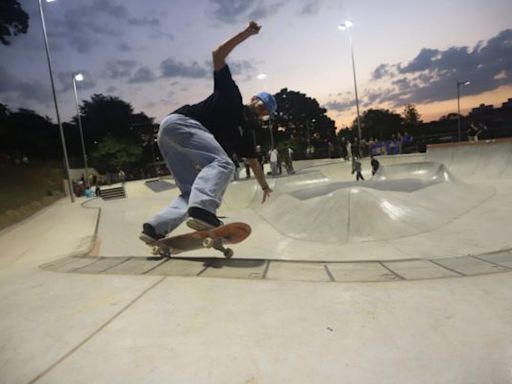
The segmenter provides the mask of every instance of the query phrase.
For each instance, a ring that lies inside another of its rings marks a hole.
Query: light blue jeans
[[[146,222],[153,226],[158,234],[164,235],[175,229],[188,217],[187,212],[190,207],[199,207],[215,214],[220,205],[225,191],[233,175],[235,165],[214,137],[202,124],[191,118],[178,114],[172,114],[165,117],[161,122],[158,134],[158,145],[169,169],[172,174],[181,193],[169,206]]]

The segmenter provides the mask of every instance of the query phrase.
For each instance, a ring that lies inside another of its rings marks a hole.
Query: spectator
[[[328,141],[328,157],[332,159],[333,157],[334,159],[334,146],[332,142],[330,141]]]
[[[403,138],[400,132],[398,132],[397,135],[397,152],[398,154],[402,154],[403,142]]]
[[[356,173],[356,179],[357,181],[362,180],[364,181],[365,180],[362,174],[362,166],[361,162],[357,156],[353,158],[352,167],[352,174]]]
[[[272,176],[275,177],[278,175],[278,152],[276,148],[272,148],[269,154],[271,169]]]
[[[121,168],[118,173],[118,177],[120,182],[124,185],[126,179],[126,175],[124,171]]]
[[[342,136],[341,141],[341,156],[346,162],[348,159],[348,153],[347,146],[347,142],[344,136],[343,138]]]
[[[244,165],[245,167],[246,175],[246,179],[249,179],[251,176],[250,165],[248,160],[246,159],[248,158],[243,158]]]
[[[87,198],[91,198],[95,197],[95,193],[89,185],[85,190],[84,193],[85,197]]]
[[[360,152],[360,143],[358,137],[354,138],[353,142],[350,147],[352,159],[357,158],[355,157],[359,158],[361,157]]]
[[[470,126],[466,132],[468,137],[468,141],[473,142],[477,142],[478,140],[478,136],[481,132],[482,131],[481,126],[475,123],[476,122],[472,122],[471,121]]]
[[[372,154],[371,158],[372,176],[377,172],[380,166],[380,162],[377,159],[376,160]]]
[[[235,167],[235,170],[233,175],[234,179],[234,181],[238,181],[240,179],[239,175],[240,169],[240,163],[238,157],[236,153],[233,153],[232,158],[233,163]]]

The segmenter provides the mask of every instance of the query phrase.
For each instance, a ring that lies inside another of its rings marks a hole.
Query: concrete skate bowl
[[[429,146],[425,159],[429,161],[436,161],[442,163],[455,175],[461,179],[475,181],[506,180],[512,179],[512,140],[508,139],[498,139],[500,140],[485,141],[473,143],[444,144]]]
[[[396,239],[434,230],[448,223],[491,197],[494,193],[493,189],[485,186],[467,184],[454,177],[443,164],[432,162],[419,162],[415,163],[385,166],[370,180],[364,182],[344,181],[332,181],[323,175],[321,171],[314,171],[275,180],[273,186],[274,194],[267,204],[261,205],[258,200],[259,195],[253,185],[237,186],[226,194],[226,205],[236,208],[246,207],[252,209],[257,215],[287,238],[322,243],[350,243],[367,242]],[[250,190],[242,191],[247,186]]]
[[[226,262],[215,250],[201,250],[167,260],[148,260],[148,248],[137,240],[141,222],[160,210],[180,192],[166,184],[154,184],[159,188],[150,188],[142,182],[127,183],[127,199],[112,201],[93,200],[83,205],[101,210],[95,248],[88,257],[67,257],[43,268],[78,273],[139,274],[333,282],[352,281],[391,281],[458,277],[510,271],[512,267],[512,238],[509,225],[512,209],[510,159],[511,143],[501,142],[429,147],[428,154],[379,157],[382,167],[372,179],[367,158],[363,164],[366,182],[355,182],[349,164],[336,159],[297,163],[295,175],[267,179],[275,191],[265,205],[261,204],[262,192],[253,179],[230,183],[219,215],[226,215],[226,221],[241,221],[249,223],[253,229],[252,235],[245,241],[234,246],[235,258]],[[189,231],[184,224],[176,231]]]

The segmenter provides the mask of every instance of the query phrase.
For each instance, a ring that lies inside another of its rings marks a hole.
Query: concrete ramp
[[[276,183],[272,199],[265,205],[250,205],[254,211],[283,235],[291,238],[310,241],[337,243],[379,241],[411,236],[439,228],[489,198],[494,193],[492,189],[482,186],[471,185],[458,181],[442,164],[430,162],[392,165],[386,167],[373,179],[366,182],[331,182],[326,178],[315,172],[287,184],[280,188],[280,183]]]
[[[351,172],[351,164],[338,159],[332,159],[296,162],[296,175],[285,175],[267,179],[274,192],[265,204],[261,204],[262,191],[253,178],[231,183],[226,191],[223,203],[218,213],[226,222],[241,221],[249,223],[253,229],[252,236],[235,247],[236,258],[281,260],[334,261],[396,260],[474,255],[512,248],[512,238],[507,232],[512,211],[512,169],[511,140],[473,144],[438,145],[429,147],[427,154],[378,157],[382,167],[373,178],[370,173],[369,159],[363,161],[364,181],[356,182]],[[180,192],[175,188],[150,189],[142,182],[127,183],[128,199],[108,204],[97,200],[87,205],[100,207],[102,212],[98,235],[101,241],[100,256],[147,256],[149,250],[137,240],[142,223],[169,203]],[[187,257],[216,256],[215,251],[203,250],[189,253]],[[190,231],[184,224],[176,230],[176,234]]]
[[[512,179],[512,140],[506,139],[500,140],[484,141],[472,143],[445,144],[429,146],[426,158],[429,161],[434,161],[442,163],[454,174],[459,177],[464,179],[483,180]]]

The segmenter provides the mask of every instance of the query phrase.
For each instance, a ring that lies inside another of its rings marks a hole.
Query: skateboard
[[[152,253],[159,256],[167,257],[181,253],[206,248],[212,248],[222,252],[224,256],[229,259],[234,255],[233,249],[224,247],[227,244],[236,244],[246,239],[251,234],[251,227],[247,224],[240,222],[234,222],[209,230],[196,231],[180,235],[164,238],[159,240],[154,243]]]

